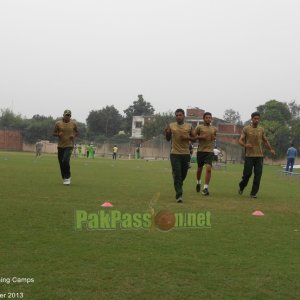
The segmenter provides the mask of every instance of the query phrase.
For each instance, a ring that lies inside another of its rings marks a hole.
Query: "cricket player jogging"
[[[170,141],[171,139],[171,148],[170,159],[172,168],[172,172],[177,203],[183,203],[183,183],[187,175],[189,167],[190,157],[189,142],[195,135],[194,131],[191,125],[184,122],[185,118],[185,114],[183,109],[177,109],[175,112],[176,122],[170,123],[165,129],[165,135],[167,140]]]
[[[212,121],[212,114],[209,112],[204,112],[203,119],[204,123],[196,127],[196,137],[199,141],[197,152],[197,162],[198,166],[196,176],[197,178],[196,191],[200,193],[201,187],[201,177],[204,165],[206,165],[205,180],[204,186],[202,191],[202,195],[207,196],[210,194],[208,189],[211,178],[212,167],[212,163],[214,158],[214,150],[217,132],[217,128],[211,125]]]

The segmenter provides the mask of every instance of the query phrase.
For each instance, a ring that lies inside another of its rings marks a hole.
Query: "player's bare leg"
[[[199,192],[200,192],[201,188],[201,178],[203,167],[202,165],[202,167],[198,167],[197,170],[196,176],[197,180],[196,191]]]
[[[207,196],[209,195],[208,188],[210,182],[211,176],[211,174],[212,166],[208,164],[207,163],[206,168],[205,181],[204,188],[202,192],[203,195]]]

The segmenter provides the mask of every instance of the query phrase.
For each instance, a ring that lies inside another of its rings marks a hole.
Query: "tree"
[[[292,119],[296,119],[299,118],[300,114],[300,105],[296,104],[295,100],[291,101],[288,104],[289,109],[291,114],[292,114]]]
[[[99,110],[91,110],[86,120],[88,129],[87,135],[89,139],[94,139],[98,135],[103,135],[107,137],[112,137],[120,131],[121,124],[123,119],[118,110],[113,106],[107,106]]]
[[[224,120],[230,123],[242,125],[241,117],[239,113],[239,112],[236,111],[232,109],[228,109],[226,110],[225,111],[223,117]]]
[[[151,104],[151,103],[145,101],[143,97],[143,95],[138,95],[138,100],[134,101],[132,105],[127,108],[124,112],[126,116],[125,119],[124,128],[123,128],[126,132],[130,132],[131,131],[132,123],[133,116],[152,115],[154,114],[155,110]]]
[[[40,139],[43,140],[55,141],[55,139],[53,136],[53,131],[55,123],[55,121],[51,116],[49,117],[38,115],[34,115],[31,119],[27,119],[27,125],[23,130],[23,134],[24,140],[28,143],[36,143],[36,141]]]
[[[296,142],[300,137],[300,131],[298,131],[298,124],[300,108],[295,101],[292,101],[288,104],[284,102],[280,102],[275,99],[268,101],[264,104],[257,107],[257,111],[260,113],[262,122],[261,121],[261,125],[266,129],[266,133],[271,144],[274,148],[277,154],[277,157],[283,157],[285,154],[290,142]]]
[[[290,142],[292,142],[296,148],[300,150],[300,118],[299,118],[292,120],[290,128]],[[300,152],[299,150],[298,152]]]
[[[160,114],[155,114],[153,119],[149,122],[143,125],[142,134],[145,140],[146,139],[150,139],[154,137],[158,136],[164,133],[164,130],[167,124],[168,124],[175,121],[174,113],[171,112]]]
[[[283,102],[280,102],[276,100],[270,100],[263,105],[257,106],[257,110],[260,114],[262,119],[265,120],[271,121],[275,120],[281,123],[282,124],[287,124],[292,118],[292,113],[290,112],[288,104]]]
[[[289,127],[284,125],[278,121],[276,120],[268,121],[270,120],[262,120],[261,122],[261,126],[265,128],[266,134],[270,143],[275,150],[277,155],[275,156],[280,157],[284,156],[285,153],[289,143],[290,138]],[[269,151],[266,151],[266,155],[270,157],[271,156]]]
[[[18,114],[16,114],[11,110],[7,108],[5,109],[1,109],[0,124],[0,128],[20,129],[22,129],[27,126],[26,121],[26,120],[22,118],[22,116]]]

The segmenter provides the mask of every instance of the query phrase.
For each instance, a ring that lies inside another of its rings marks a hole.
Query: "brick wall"
[[[218,132],[222,133],[235,134],[241,134],[243,127],[244,126],[233,124],[219,124],[218,127]]]
[[[0,149],[3,150],[7,150],[22,151],[23,141],[21,133],[17,130],[1,129],[0,132]]]

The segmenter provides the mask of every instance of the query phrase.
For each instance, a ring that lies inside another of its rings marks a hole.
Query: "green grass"
[[[55,155],[45,155],[36,160],[33,154],[0,152],[0,215],[2,222],[0,229],[0,278],[34,278],[34,283],[26,284],[22,283],[8,284],[0,282],[0,293],[23,292],[26,299],[299,299],[300,249],[299,245],[300,223],[299,219],[300,207],[299,195],[300,181],[277,175],[278,166],[265,166],[258,200],[249,200],[249,185],[243,195],[237,195],[237,187],[242,171],[242,165],[230,165],[226,170],[214,170],[210,188],[211,196],[205,198],[195,192],[195,164],[191,169],[184,184],[184,204],[176,204],[169,161],[126,161],[97,158],[93,160],[81,159],[72,159],[72,186],[62,186],[57,159]],[[148,212],[151,200],[156,212],[166,209],[176,212],[192,211],[197,212],[211,211],[212,216],[212,227],[204,229],[174,229],[167,232],[156,230],[121,230],[75,231],[74,210],[81,209],[95,213],[106,200],[112,202],[115,208],[123,212]],[[254,217],[250,214],[255,210],[263,210],[265,217]]]

